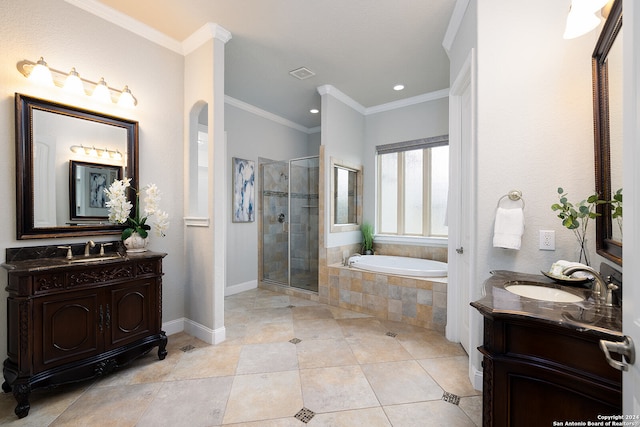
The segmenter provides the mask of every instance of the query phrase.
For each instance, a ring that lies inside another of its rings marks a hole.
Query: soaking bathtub
[[[349,266],[363,270],[398,275],[418,277],[446,277],[448,273],[447,263],[431,260],[417,258],[383,255],[354,255],[349,260]]]

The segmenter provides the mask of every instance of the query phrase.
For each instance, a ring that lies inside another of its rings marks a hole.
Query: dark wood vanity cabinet
[[[483,427],[518,426],[552,426],[554,421],[562,423],[569,421],[599,421],[598,415],[621,415],[622,398],[621,393],[621,372],[609,366],[598,344],[601,337],[596,334],[575,331],[567,328],[517,316],[488,316],[484,312],[484,343],[480,350],[483,355]]]
[[[9,269],[8,292],[8,357],[4,363],[4,391],[12,391],[18,402],[15,412],[20,417],[27,416],[29,409],[28,396],[32,389],[87,379],[106,374],[149,352],[154,347],[159,346],[158,355],[161,360],[165,358],[167,339],[161,328],[162,316],[162,255],[150,252],[106,263],[59,266],[47,269]]]

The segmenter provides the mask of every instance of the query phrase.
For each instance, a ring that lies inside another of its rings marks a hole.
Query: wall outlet
[[[552,251],[555,250],[555,230],[539,230],[539,250],[548,250]]]

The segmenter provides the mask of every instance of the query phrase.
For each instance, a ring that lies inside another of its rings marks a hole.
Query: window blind
[[[449,134],[419,139],[406,141],[380,145],[376,146],[376,154],[386,154],[420,149],[431,148],[448,145],[449,141]]]

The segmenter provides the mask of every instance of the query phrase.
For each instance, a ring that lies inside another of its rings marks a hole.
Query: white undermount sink
[[[515,294],[521,296],[538,300],[554,302],[574,303],[584,301],[585,298],[570,292],[555,288],[534,284],[524,284],[521,282],[514,282],[511,284],[506,284],[505,287],[506,290]]]

